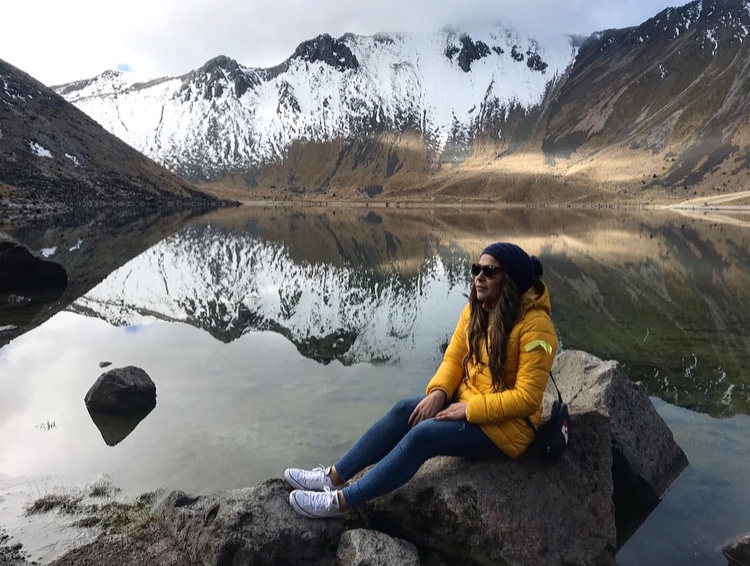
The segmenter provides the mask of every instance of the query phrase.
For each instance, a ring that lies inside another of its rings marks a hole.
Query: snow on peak
[[[189,176],[209,175],[214,171],[243,169],[282,158],[293,141],[322,141],[368,134],[379,127],[401,130],[409,126],[421,131],[436,149],[441,149],[458,125],[465,130],[475,127],[478,107],[489,104],[503,112],[512,107],[530,108],[540,103],[550,82],[556,80],[573,61],[577,50],[569,36],[556,36],[539,40],[497,24],[471,30],[446,29],[433,33],[400,33],[363,36],[348,33],[338,39],[323,35],[301,44],[287,61],[271,69],[250,69],[227,57],[218,57],[184,76],[127,86],[121,73],[59,87],[58,91],[114,134],[150,157]]]

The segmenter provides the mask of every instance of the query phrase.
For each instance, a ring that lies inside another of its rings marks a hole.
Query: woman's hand
[[[435,420],[462,420],[466,418],[467,402],[457,402],[450,405],[435,415]]]
[[[411,427],[424,420],[434,417],[442,408],[447,400],[447,395],[443,390],[435,389],[431,393],[418,403],[410,416],[408,421]]]

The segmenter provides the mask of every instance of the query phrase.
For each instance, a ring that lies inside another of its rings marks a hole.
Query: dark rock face
[[[24,566],[30,563],[25,560],[21,542],[13,544],[9,541],[9,536],[0,528],[0,566]]]
[[[267,480],[253,488],[241,489],[193,499],[181,492],[173,492],[157,509],[156,516],[166,523],[170,534],[196,563],[220,566],[275,566],[305,564],[320,564],[332,562],[344,524],[341,520],[312,521],[296,514],[288,503],[289,488],[283,480]]]
[[[750,535],[746,535],[746,536],[734,543],[723,548],[722,551],[725,557],[727,558],[729,566],[750,566]]]
[[[675,441],[672,433],[654,408],[643,386],[629,381],[618,362],[604,361],[582,351],[566,351],[559,354],[552,369],[565,401],[578,410],[598,408],[611,416],[614,501],[618,533],[618,547],[622,545],[656,506],[664,494],[688,464],[687,457]],[[552,400],[552,390],[548,387],[548,402]]]
[[[121,368],[115,368],[101,375],[86,394],[85,403],[89,411],[125,414],[130,413],[136,413],[153,408],[156,403],[156,387],[152,380],[143,369],[133,366],[129,366]]]
[[[0,215],[4,220],[30,216],[45,217],[85,209],[95,210],[108,205],[119,209],[152,213],[156,210],[209,209],[219,207],[218,199],[198,191],[194,186],[159,166],[105,130],[92,119],[46,86],[4,61],[0,59],[0,82],[4,82],[6,88],[0,88],[0,122],[2,126],[2,143],[0,147],[0,189],[6,186],[11,188],[10,197],[0,197]]]
[[[299,59],[312,63],[321,61],[335,68],[340,71],[344,71],[348,69],[358,69],[359,63],[356,57],[344,42],[333,38],[328,34],[323,34],[311,40],[301,43],[296,49],[291,59]]]
[[[462,43],[462,47],[458,55],[458,61],[459,65],[464,72],[469,72],[471,67],[471,63],[489,55],[490,55],[490,48],[483,41],[472,41],[471,37],[465,34],[460,36],[459,41]]]
[[[548,66],[548,64],[543,61],[538,53],[529,51],[527,54],[527,59],[526,63],[529,68],[543,73]]]
[[[64,290],[68,284],[67,272],[60,264],[46,259],[6,234],[0,233],[0,293],[21,292],[54,289]]]
[[[222,96],[225,82],[228,81],[233,88],[231,93],[238,98],[261,82],[256,75],[242,68],[234,59],[221,55],[210,60],[201,67],[184,76],[183,80],[182,95],[189,95],[192,88],[196,88],[204,99],[216,98]]]

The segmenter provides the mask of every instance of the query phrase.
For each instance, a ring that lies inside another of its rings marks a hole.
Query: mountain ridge
[[[159,80],[160,92],[152,92],[161,111],[137,122],[127,97],[135,98],[143,92],[140,83],[126,90],[108,74],[56,89],[130,144],[195,180],[214,180],[223,174],[242,173],[270,163],[278,163],[292,143],[350,141],[358,137],[411,131],[423,137],[428,160],[448,159],[459,162],[479,123],[485,130],[542,100],[549,78],[563,73],[575,51],[570,38],[558,37],[547,48],[534,39],[505,28],[486,28],[470,33],[446,30],[433,34],[378,34],[372,37],[346,34],[337,40],[325,34],[300,44],[291,58],[271,69],[249,69],[222,55],[184,76]],[[212,138],[208,148],[185,131],[162,131],[169,112],[192,121],[188,127]],[[446,75],[455,96],[445,97]],[[184,150],[190,154],[183,162],[174,157]],[[107,110],[116,106],[116,116]]]
[[[192,184],[170,172],[108,132],[87,115],[50,89],[7,62],[0,60],[0,185],[0,206],[3,221],[30,214],[40,216],[67,212],[77,208],[111,206],[121,209],[157,208],[176,209],[184,208],[211,209],[221,205],[217,199],[200,191]]]
[[[430,34],[321,35],[301,43],[287,60],[269,69],[251,69],[223,55],[184,75],[125,86],[123,75],[107,75],[55,88],[137,149],[218,195],[229,191],[237,198],[393,200],[434,198],[458,202],[671,202],[750,189],[747,174],[750,128],[741,119],[750,109],[743,92],[750,92],[748,38],[750,8],[745,0],[697,0],[681,7],[665,9],[639,26],[596,33],[585,39],[575,36],[538,39],[499,25],[468,30],[446,29]]]

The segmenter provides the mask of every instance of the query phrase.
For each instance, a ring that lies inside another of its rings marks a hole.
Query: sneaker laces
[[[325,481],[327,474],[327,468],[321,464],[319,464],[319,467],[314,468],[311,470],[300,470],[299,474],[304,481],[313,481],[317,480]],[[320,475],[322,475],[322,480],[321,479]]]
[[[307,492],[309,499],[309,503],[314,512],[320,509],[324,509],[328,511],[339,511],[337,491],[332,491],[326,486],[322,492]]]

